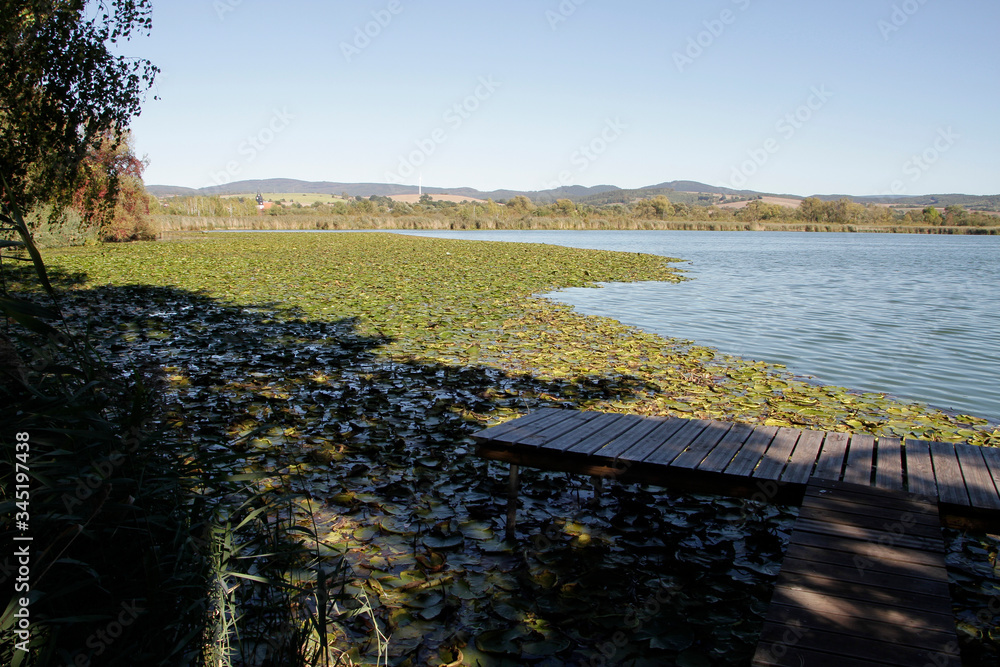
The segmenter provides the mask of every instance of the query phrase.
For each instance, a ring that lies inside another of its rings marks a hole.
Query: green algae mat
[[[645,414],[666,414],[1000,445],[1000,432],[976,417],[947,414],[873,394],[811,384],[766,364],[727,357],[693,343],[650,335],[609,319],[579,316],[568,307],[533,296],[559,288],[615,281],[682,280],[672,261],[657,256],[524,244],[443,240],[377,233],[188,235],[170,241],[49,251],[46,260],[70,291],[69,310],[80,323],[86,319],[109,356],[161,368],[167,440],[189,454],[222,450],[238,454],[243,470],[267,472],[262,489],[296,498],[329,549],[349,562],[352,591],[372,601],[373,613],[339,615],[330,636],[355,663],[489,665],[746,664],[752,656],[794,513],[786,509],[721,498],[668,494],[654,488],[612,486],[599,507],[587,506],[593,494],[586,479],[525,470],[518,546],[502,542],[503,468],[475,458],[470,433],[538,408],[558,406]],[[991,621],[975,610],[997,591],[976,571],[964,578],[966,638],[991,656]],[[962,539],[958,548],[977,568],[996,552],[995,541]],[[376,626],[388,641],[371,640]]]

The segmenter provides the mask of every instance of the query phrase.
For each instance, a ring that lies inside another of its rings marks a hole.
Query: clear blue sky
[[[129,42],[121,52],[151,59],[163,71],[133,127],[137,151],[149,157],[146,183],[199,187],[236,179],[280,177],[351,182],[401,182],[442,187],[541,189],[561,183],[639,187],[677,179],[791,194],[1000,193],[1000,4],[994,0],[841,0],[834,2],[779,0],[645,1],[611,0],[385,0],[346,2],[311,0],[154,0],[153,34]]]

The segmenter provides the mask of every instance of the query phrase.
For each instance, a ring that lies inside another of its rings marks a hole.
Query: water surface
[[[729,354],[786,365],[792,372],[856,390],[884,392],[1000,422],[1000,237],[829,233],[650,231],[500,231],[460,232],[419,231],[406,233],[437,237],[546,243],[576,247],[651,253],[689,260],[681,265],[693,280],[679,284],[659,283],[608,284],[601,289],[570,288],[547,296],[574,306],[581,313],[606,316],[654,333],[694,341]]]

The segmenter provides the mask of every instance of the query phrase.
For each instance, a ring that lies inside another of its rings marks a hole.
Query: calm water
[[[827,384],[892,394],[1000,422],[1000,237],[942,236],[871,234],[697,232],[681,231],[507,231],[501,232],[413,232],[423,236],[546,243],[577,247],[652,253],[690,260],[681,265],[694,280],[679,284],[643,283],[606,285],[601,289],[569,289],[550,295],[586,314],[603,315],[666,336],[688,339],[730,354],[786,365],[791,371]]]

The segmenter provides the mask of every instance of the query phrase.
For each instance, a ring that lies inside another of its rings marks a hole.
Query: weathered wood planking
[[[627,469],[627,478],[667,486],[678,484],[691,491],[699,482],[710,492],[756,497],[762,488],[775,489],[783,501],[797,502],[810,479],[841,481],[893,491],[905,491],[940,502],[944,518],[956,525],[990,521],[990,513],[1000,512],[1000,451],[968,445],[912,440],[902,442],[897,438],[733,423],[709,420],[650,417],[549,408],[474,434],[481,456],[523,465],[616,477]]]
[[[867,664],[960,666],[940,528],[934,533],[913,520],[913,513],[925,518],[937,514],[933,503],[921,502],[917,497],[871,487],[824,480],[812,480],[807,490],[774,591],[753,663],[757,666],[779,666]],[[839,512],[834,519],[828,520],[828,496],[836,498],[841,509],[850,504],[859,505],[854,512]],[[881,515],[875,518],[867,513],[871,507],[881,506]]]
[[[939,527],[946,514],[974,510],[994,525],[1000,515],[1000,450],[954,444],[872,436],[698,420],[547,409],[474,434],[480,456],[512,463],[508,502],[508,535],[513,538],[518,465],[645,481],[649,483],[698,489],[756,498],[765,487],[767,498],[777,498],[779,490],[798,487],[801,506],[753,663],[757,665],[899,665],[930,664],[947,667],[960,665]],[[948,514],[963,519],[974,515]]]

